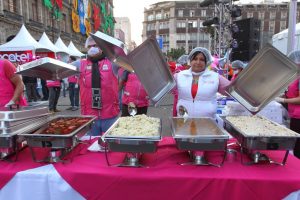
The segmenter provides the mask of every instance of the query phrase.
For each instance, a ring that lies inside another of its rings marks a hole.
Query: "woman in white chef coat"
[[[175,75],[175,79],[177,84],[178,95],[177,114],[183,113],[179,109],[185,108],[189,117],[209,117],[214,118],[217,110],[217,101],[216,96],[218,92],[225,95],[225,88],[231,83],[226,78],[222,76],[215,72],[208,70],[207,68],[212,62],[212,57],[209,51],[205,48],[200,47],[196,47],[189,53],[189,57],[191,68],[187,70],[182,71]]]

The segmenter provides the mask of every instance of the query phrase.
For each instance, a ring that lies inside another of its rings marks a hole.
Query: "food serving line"
[[[5,110],[0,112],[1,126],[0,143],[1,157],[4,161],[0,162],[0,197],[6,198],[16,194],[15,199],[33,198],[33,194],[48,196],[54,199],[60,198],[67,199],[114,199],[123,197],[137,199],[202,199],[281,199],[300,189],[300,161],[289,154],[299,136],[285,127],[260,117],[252,116],[240,124],[242,116],[224,117],[224,127],[219,127],[212,118],[189,118],[185,108],[182,117],[170,118],[170,130],[172,137],[162,138],[160,119],[143,116],[119,118],[101,138],[83,141],[80,138],[89,131],[96,117],[89,116],[49,116],[44,108]],[[226,92],[254,114],[260,110],[288,84],[299,71],[294,64],[268,45],[261,53],[257,55]],[[135,71],[145,87],[153,104],[157,104],[162,97],[174,87],[174,81],[155,40],[151,37],[127,56],[123,51],[121,43],[107,35],[98,32],[93,36],[100,47],[111,60],[131,71]],[[46,79],[59,79],[79,72],[71,66],[48,58],[43,58],[20,66],[19,73],[39,75]],[[272,62],[272,67],[284,69],[283,64],[286,68],[276,80],[281,80],[280,85],[267,94],[258,90],[255,84],[259,83],[269,90],[268,81],[268,73],[259,73],[259,64],[266,65],[266,59]],[[250,130],[251,125],[258,128]],[[252,78],[244,74],[253,74]],[[229,139],[230,134],[236,139]],[[149,60],[148,66],[144,60]],[[254,123],[250,120],[259,120]],[[98,147],[92,150],[92,146]]]

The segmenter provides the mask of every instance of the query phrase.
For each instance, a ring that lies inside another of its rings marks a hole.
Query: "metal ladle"
[[[128,112],[131,116],[135,116],[137,114],[137,110],[136,105],[132,102],[131,101],[128,105]]]

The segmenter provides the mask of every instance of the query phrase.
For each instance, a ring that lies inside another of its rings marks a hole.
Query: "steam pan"
[[[240,103],[248,110],[253,114],[255,114],[258,112],[272,100],[280,94],[297,76],[298,66],[270,44],[267,44],[250,62],[247,68],[242,71],[229,87],[226,92]]]
[[[229,137],[225,130],[219,128],[214,120],[210,118],[192,118],[173,117],[171,120],[172,135],[176,141],[177,147],[178,149],[185,150],[205,151],[214,150],[225,150],[227,142]]]
[[[3,121],[6,122],[16,122],[13,124],[18,124],[23,122],[19,120],[23,120],[32,118],[37,117],[44,116],[49,114],[48,109],[47,107],[21,107],[20,109],[12,110],[8,109],[10,108],[6,108],[2,107],[1,109],[0,107],[0,115],[1,127],[5,127],[4,125],[10,124],[8,123],[3,123]]]

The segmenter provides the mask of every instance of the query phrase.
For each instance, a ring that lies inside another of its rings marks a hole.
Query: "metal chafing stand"
[[[176,141],[177,148],[181,150],[188,150],[191,160],[192,161],[185,163],[181,163],[181,165],[209,165],[218,167],[222,166],[226,157],[227,141],[229,137],[225,130],[219,128],[214,120],[210,118],[191,118],[176,117],[172,118],[171,117],[172,134]],[[205,151],[224,151],[223,157],[221,163],[217,164],[207,161],[204,155]]]
[[[243,70],[227,89],[227,93],[253,114],[257,113],[272,100],[281,94],[284,90],[299,74],[299,67],[279,51],[268,43],[250,62],[247,68]],[[259,163],[259,161],[266,161],[283,165],[285,164],[288,154],[288,150],[293,148],[296,138],[270,137],[250,137],[241,132],[225,119],[224,128],[232,135],[237,138],[241,146],[241,153],[247,154],[252,158],[252,162],[246,163],[248,164]],[[258,151],[251,151],[254,150],[278,150],[276,149],[287,150],[284,158],[281,163],[274,162]]]
[[[56,116],[48,118],[45,122],[38,127],[35,127],[35,131],[28,133],[29,132],[19,134],[19,138],[23,138],[26,140],[31,152],[33,160],[36,162],[65,162],[64,157],[66,155],[80,142],[79,138],[86,134],[91,128],[92,124],[97,117],[91,116],[68,116],[62,115],[60,116]],[[88,119],[88,121],[75,129],[71,132],[67,134],[48,134],[44,132],[49,126],[49,125],[57,120],[64,119],[70,119],[70,118],[74,119],[75,118],[80,119],[80,118],[84,119]],[[37,159],[36,152],[35,154],[34,148],[45,148],[50,149],[49,155],[42,159]]]
[[[47,117],[49,113],[48,112],[48,108],[44,107],[23,107],[13,110],[9,108],[0,108],[0,160],[3,160],[16,153],[15,160],[17,159],[17,154],[20,150],[26,146],[26,141],[18,139],[17,135],[21,133],[27,133],[34,130],[34,126],[39,126],[37,125],[42,124]]]
[[[119,164],[113,165],[119,167],[145,167],[140,162],[141,157],[145,153],[152,153],[156,152],[158,143],[161,139],[161,119],[160,122],[160,126],[157,132],[157,136],[143,136],[142,137],[143,133],[139,134],[142,136],[122,136],[124,137],[111,135],[113,129],[118,126],[120,119],[118,119],[107,131],[100,139],[106,143],[105,149],[105,153],[108,166],[111,166],[108,159],[108,150],[114,152],[122,152],[126,153],[123,162]]]
[[[289,151],[293,149],[298,138],[300,138],[300,135],[294,132],[294,135],[295,136],[276,136],[275,132],[269,136],[268,135],[264,136],[259,136],[259,134],[253,136],[246,133],[242,131],[238,128],[235,125],[225,118],[224,119],[224,127],[232,136],[236,138],[240,147],[241,157],[241,163],[245,165],[249,165],[256,164],[264,162],[281,165],[285,165],[289,154]],[[262,150],[284,150],[286,151],[282,161],[280,162],[275,161],[270,158],[265,154],[260,152]],[[252,160],[249,162],[245,162],[243,158],[243,154],[245,154]],[[268,121],[276,126],[282,126],[274,122],[268,120]],[[234,118],[239,118],[239,116],[234,116]],[[286,128],[288,132],[293,132]],[[266,119],[261,117],[262,119]]]

